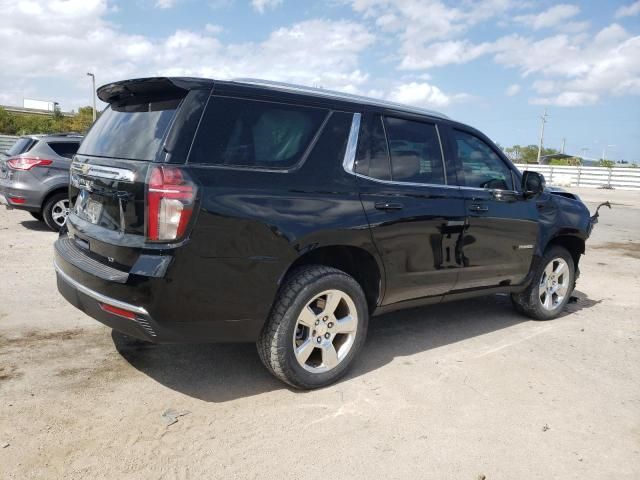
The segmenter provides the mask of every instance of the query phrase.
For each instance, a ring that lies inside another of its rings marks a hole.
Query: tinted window
[[[78,150],[79,146],[79,143],[73,142],[49,142],[49,147],[59,156],[65,157],[71,159],[75,154]]]
[[[154,160],[162,144],[163,139],[180,103],[180,99],[166,100],[132,104],[114,104],[105,110],[84,139],[78,153],[98,156],[142,160]]]
[[[445,184],[443,162],[439,139],[435,125],[389,117],[385,117],[385,125],[391,158],[392,178],[395,181],[431,184]]]
[[[35,143],[34,139],[28,138],[19,138],[9,149],[6,153],[10,156],[14,156],[19,155],[26,152],[30,150]]]
[[[463,171],[464,185],[469,187],[493,189],[512,190],[513,186],[511,171],[493,149],[483,141],[475,136],[465,132],[454,130],[453,132],[457,156]]]
[[[377,115],[367,115],[362,123],[359,135],[358,148],[356,159],[355,172],[370,177],[385,180],[391,180],[390,163],[388,149],[381,117]]]
[[[326,117],[328,110],[276,103],[212,96],[200,126],[189,158],[190,162],[218,165],[272,168],[288,168],[298,163]]]

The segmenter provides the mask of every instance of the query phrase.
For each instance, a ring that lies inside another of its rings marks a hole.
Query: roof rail
[[[69,137],[83,137],[83,134],[82,134],[78,132],[60,132],[56,133],[42,134],[44,136]]]
[[[235,78],[230,82],[242,84],[267,87],[276,90],[293,93],[302,93],[320,97],[328,98],[347,101],[369,105],[383,107],[446,119],[450,118],[446,115],[436,111],[384,100],[376,99],[369,97],[318,88],[275,81],[250,78]]]

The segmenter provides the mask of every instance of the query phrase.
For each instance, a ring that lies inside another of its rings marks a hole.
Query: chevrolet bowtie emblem
[[[86,164],[83,164],[81,168],[81,170],[84,175],[88,174],[89,170],[90,170],[90,166]]]

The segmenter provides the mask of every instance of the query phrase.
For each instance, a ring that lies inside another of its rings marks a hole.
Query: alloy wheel
[[[344,360],[353,346],[357,332],[358,317],[354,301],[348,294],[339,290],[328,290],[317,295],[303,308],[298,317],[293,336],[294,355],[299,364],[306,370],[312,373],[322,373],[332,370]]]
[[[51,211],[51,216],[54,222],[60,227],[64,227],[69,211],[70,203],[68,199],[64,199],[57,202],[52,206]]]
[[[550,311],[555,309],[562,304],[569,291],[570,285],[570,270],[566,261],[562,258],[558,257],[549,262],[545,268],[540,279],[538,295],[543,308]]]

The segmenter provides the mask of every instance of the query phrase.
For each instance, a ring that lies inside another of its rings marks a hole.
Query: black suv
[[[59,290],[68,301],[99,321],[126,334],[153,342],[257,342],[259,355],[267,368],[280,379],[301,389],[327,385],[345,373],[365,342],[369,316],[395,309],[495,293],[510,293],[517,310],[538,320],[557,317],[571,296],[592,223],[587,208],[576,196],[545,190],[543,176],[533,172],[520,173],[488,138],[476,130],[436,113],[396,104],[321,90],[253,80],[225,81],[185,78],[151,78],[116,82],[99,88],[98,96],[110,105],[87,135],[72,163],[70,185],[71,213],[54,250]]]

